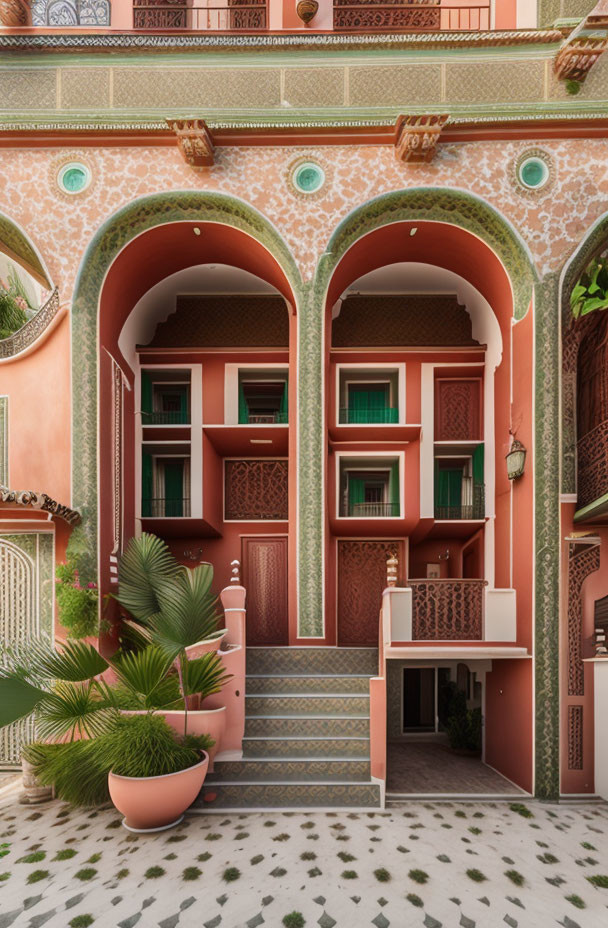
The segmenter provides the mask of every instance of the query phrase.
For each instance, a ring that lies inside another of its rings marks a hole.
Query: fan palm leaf
[[[116,717],[116,711],[112,704],[98,694],[94,687],[60,682],[53,691],[45,695],[38,708],[36,719],[36,728],[41,739],[56,740],[67,735],[72,737],[76,735],[94,737],[105,731]]]
[[[174,657],[184,649],[206,639],[218,631],[219,614],[217,610],[217,599],[211,590],[214,569],[209,565],[201,565],[191,570],[185,570],[175,577],[171,583],[164,583],[158,587],[159,611],[148,619],[153,640]]]
[[[48,692],[30,684],[19,673],[0,670],[0,728],[13,723],[31,714],[48,695]]]
[[[103,673],[110,666],[94,647],[86,642],[70,639],[58,650],[47,645],[42,641],[31,641],[29,649],[31,673],[36,677],[43,680],[60,680],[76,683],[91,679]]]
[[[177,681],[175,677],[171,680],[167,678],[172,662],[172,657],[158,646],[149,646],[141,651],[121,654],[118,658],[111,662],[120,683],[137,698],[139,698],[144,708],[159,708],[168,704],[178,698]]]
[[[231,674],[226,673],[223,663],[216,653],[212,652],[187,662],[185,666],[184,685],[186,695],[200,694],[201,699],[220,691],[225,684],[232,678]]]
[[[144,532],[139,538],[132,538],[121,557],[119,568],[119,589],[116,599],[136,621],[146,624],[149,617],[158,611],[157,589],[159,585],[172,579],[183,569],[174,558],[165,542],[156,536]]]

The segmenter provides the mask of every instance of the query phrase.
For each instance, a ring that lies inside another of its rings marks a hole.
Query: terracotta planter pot
[[[209,772],[214,770],[214,758],[220,749],[223,736],[226,728],[227,713],[225,706],[217,709],[199,709],[192,711],[188,711],[188,717],[187,721],[189,734],[199,735],[206,734],[211,736],[215,741],[215,745],[209,749]],[[178,734],[183,735],[184,729],[184,712],[180,710],[162,712],[167,722]]]
[[[179,823],[183,818],[183,814],[196,798],[203,784],[207,771],[209,759],[205,752],[203,760],[191,767],[171,774],[153,777],[126,777],[109,772],[108,779],[110,796],[115,807],[124,815],[123,824],[127,830],[137,832],[155,832],[165,830]]]
[[[186,648],[186,657],[190,660],[200,657],[205,654],[219,650],[222,641],[227,633],[227,629],[222,629],[211,637],[203,641],[194,644]]]

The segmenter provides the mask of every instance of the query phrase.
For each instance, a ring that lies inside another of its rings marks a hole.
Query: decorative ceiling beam
[[[560,80],[575,82],[576,85],[584,82],[590,70],[600,57],[608,48],[608,0],[601,0],[581,24],[569,37],[558,53],[554,65],[555,73]],[[578,86],[573,86],[571,92],[578,93]]]
[[[81,520],[81,516],[79,512],[59,503],[45,493],[34,491],[18,491],[12,490],[0,484],[0,502],[5,503],[15,503],[22,506],[29,506],[33,508],[47,512],[62,519],[72,526],[79,524]]]
[[[448,114],[431,114],[427,115],[402,116],[397,119],[395,130],[395,153],[398,160],[411,163],[428,163],[433,159],[442,130],[448,119]]]
[[[193,169],[198,170],[213,165],[214,161],[214,146],[211,134],[204,120],[200,119],[166,119],[167,124],[177,136],[178,146],[185,160]]]

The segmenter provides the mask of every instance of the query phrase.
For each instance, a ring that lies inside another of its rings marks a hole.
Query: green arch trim
[[[297,298],[302,288],[300,273],[290,250],[274,226],[255,208],[232,196],[208,191],[174,191],[141,197],[128,204],[109,217],[96,233],[83,256],[75,283],[72,305],[72,384],[73,401],[72,424],[72,500],[83,514],[83,528],[90,560],[87,566],[94,575],[97,569],[97,468],[98,412],[97,385],[98,363],[97,322],[99,302],[105,275],[119,252],[136,236],[156,226],[183,221],[209,222],[230,226],[252,236],[273,255],[285,274]]]
[[[531,255],[521,236],[507,219],[485,200],[467,191],[456,189],[432,187],[417,187],[380,195],[350,213],[339,225],[330,238],[320,271],[328,279],[338,262],[351,245],[362,236],[389,223],[417,220],[442,222],[457,226],[483,240],[502,262],[511,282],[514,298],[514,315],[517,320],[523,318],[528,310],[534,284],[538,278]]]
[[[323,633],[323,514],[321,500],[324,449],[322,396],[324,303],[330,278],[345,252],[361,237],[385,225],[403,221],[438,221],[458,226],[482,239],[501,261],[510,279],[514,296],[514,316],[521,319],[528,310],[537,276],[529,251],[514,227],[495,209],[484,200],[466,191],[436,187],[417,187],[383,194],[366,202],[347,215],[331,235],[325,253],[321,256],[306,302],[299,315],[299,376],[300,380],[299,453],[299,562],[299,618],[300,634],[315,638]]]
[[[52,284],[38,252],[30,239],[14,221],[0,211],[0,251],[17,262],[41,284],[48,289],[52,289]]]

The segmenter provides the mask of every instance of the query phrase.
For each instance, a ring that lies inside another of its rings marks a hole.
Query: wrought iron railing
[[[60,306],[58,290],[54,289],[44,305],[18,330],[6,338],[0,340],[0,359],[14,356],[29,347],[46,329],[57,314]]]
[[[185,498],[181,499],[151,498],[149,499],[142,499],[142,518],[177,517],[189,517],[191,513],[190,500]]]
[[[434,579],[432,580],[412,580],[407,583],[412,588],[412,640],[481,640],[483,632],[483,592],[487,582],[480,579]]]
[[[608,419],[597,426],[577,441],[577,508],[581,509],[608,493]]]
[[[223,3],[219,2],[206,3],[199,0],[192,4],[179,0],[175,2],[168,0],[140,0],[134,0],[133,15],[134,29],[155,31],[174,30],[224,32],[222,31],[258,31],[267,29],[267,11],[266,0],[246,0],[246,2],[234,2],[227,0]]]
[[[382,518],[399,516],[400,507],[398,503],[372,502],[351,503],[347,501],[342,504],[340,513],[341,517],[356,517],[367,518],[371,517]]]
[[[339,420],[340,424],[376,424],[397,423],[399,414],[398,408],[394,407],[371,408],[357,409],[349,407],[339,409]]]
[[[376,2],[372,0],[334,0],[334,30],[339,31],[366,32],[389,31],[427,32],[432,31],[487,31],[491,28],[489,2],[465,6],[440,4],[440,0],[382,0]]]
[[[160,412],[142,412],[142,425],[189,424],[190,420],[188,411],[176,410],[178,411]]]
[[[274,413],[260,414],[248,414],[248,424],[287,424],[288,420],[288,414],[283,412],[272,412]]]
[[[475,520],[485,518],[485,488],[484,484],[474,483],[471,477],[462,478],[461,499],[459,503],[444,505],[435,504],[435,519],[444,520]]]

